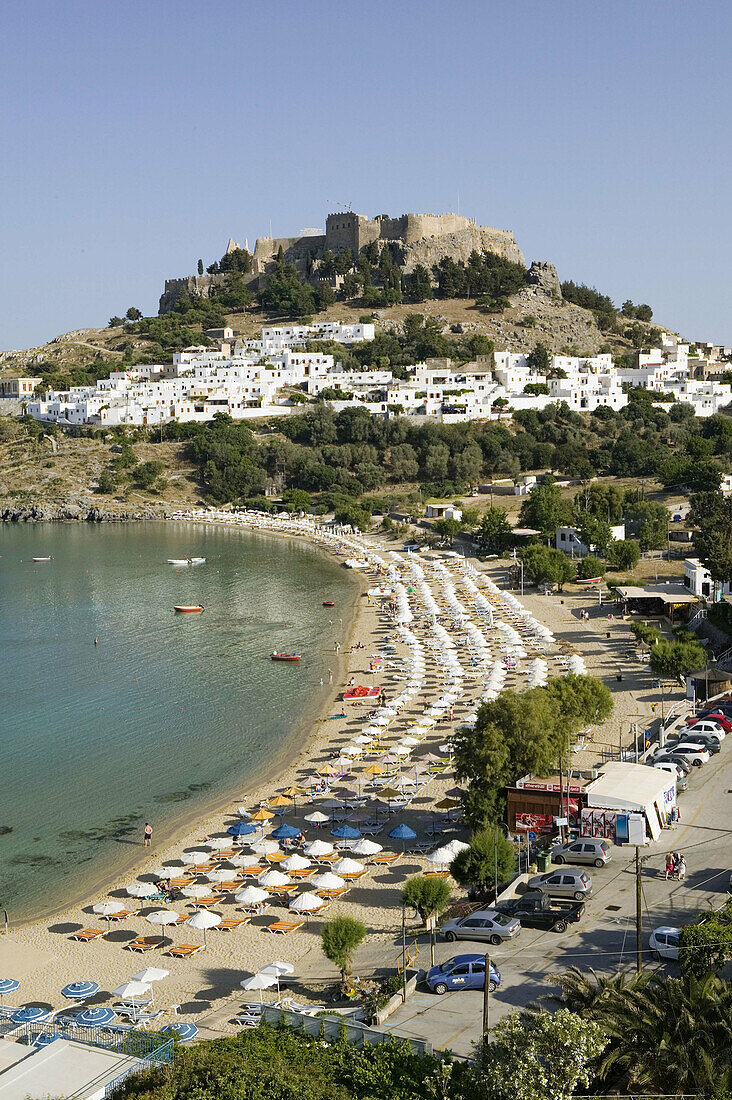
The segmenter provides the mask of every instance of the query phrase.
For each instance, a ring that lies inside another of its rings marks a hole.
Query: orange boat
[[[275,661],[284,661],[295,662],[300,661],[301,655],[294,653],[281,653],[275,650],[271,655],[271,659]]]
[[[201,605],[176,605],[173,610],[177,613],[199,613],[204,611],[204,607]]]

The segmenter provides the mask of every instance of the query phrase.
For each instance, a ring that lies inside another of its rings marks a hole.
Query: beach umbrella
[[[349,825],[345,824],[331,830],[331,835],[340,839],[360,839],[362,834],[359,830]]]
[[[208,881],[216,883],[227,882],[231,881],[234,873],[232,869],[222,868],[217,868],[210,872],[205,876]]]
[[[386,786],[380,789],[379,794],[382,798],[390,799],[395,798],[399,798],[402,796],[402,792],[395,788],[390,786]]]
[[[267,838],[262,838],[249,845],[253,852],[262,855],[266,855],[279,850],[279,845],[277,841]]]
[[[263,807],[260,807],[255,813],[251,814],[251,820],[262,821],[268,821],[275,815]]]
[[[290,883],[290,877],[275,869],[271,869],[266,871],[256,879],[261,886],[268,887],[280,887]]]
[[[110,923],[110,918],[114,915],[121,913],[125,908],[118,902],[113,900],[109,900],[104,902],[98,903],[93,906],[93,912],[107,918],[108,930]]]
[[[267,805],[269,806],[280,807],[289,806],[290,799],[284,795],[277,795],[267,799]]]
[[[112,991],[113,995],[125,1000],[136,999],[151,992],[151,984],[134,981],[127,981]]]
[[[311,866],[311,861],[295,852],[278,865],[285,871],[299,871],[307,868]]]
[[[366,838],[361,838],[351,849],[352,854],[362,856],[367,856],[375,854],[383,850],[383,846]]]
[[[242,821],[234,824],[227,829],[227,832],[234,837],[239,837],[249,835],[257,831],[256,826],[254,826]]]
[[[457,839],[454,839],[444,846],[445,848],[453,853],[453,856],[458,854],[460,851],[467,850],[471,845]]]
[[[351,757],[357,757],[363,754],[363,750],[362,746],[354,743],[345,747],[343,750],[343,755]]]
[[[51,1010],[35,1006],[24,1006],[13,1013],[11,1017],[11,1021],[18,1024],[40,1022],[48,1018]]]
[[[318,839],[305,845],[303,850],[307,856],[311,856],[315,858],[326,855],[332,854],[334,850],[334,845],[328,842]]]
[[[178,1036],[180,1042],[187,1042],[196,1038],[199,1033],[199,1029],[195,1024],[184,1021],[178,1021],[164,1026],[161,1030],[164,1034],[174,1034]]]
[[[319,786],[322,782],[322,779],[317,776],[308,776],[302,780],[303,787],[307,789]]]
[[[254,905],[258,905],[269,899],[270,896],[268,892],[252,885],[249,885],[234,895],[235,901],[240,904],[248,906]]]
[[[426,857],[429,862],[438,866],[445,866],[451,863],[456,854],[447,846],[442,846],[431,853]]]
[[[288,839],[296,837],[299,835],[299,829],[289,824],[281,824],[280,826],[274,829],[270,835],[274,839]]]
[[[417,833],[407,825],[402,823],[391,830],[388,834],[389,838],[394,839],[401,839],[403,842],[403,850],[405,849],[407,841],[416,838]]]
[[[374,763],[367,766],[362,769],[363,773],[366,774],[375,776],[384,774],[385,769],[381,764]]]
[[[166,909],[160,909],[147,914],[145,918],[150,924],[161,926],[171,925],[177,923],[179,915],[177,912]]]
[[[427,753],[422,755],[417,759],[421,762],[429,764],[442,762],[443,758],[432,753]]]
[[[460,805],[459,801],[455,798],[448,796],[446,796],[434,805],[438,809],[445,809],[450,810]]]
[[[231,839],[227,836],[212,836],[206,843],[206,847],[214,851],[217,851],[230,848],[231,846]]]
[[[307,916],[308,913],[313,912],[322,908],[324,903],[322,898],[315,893],[309,892],[304,892],[293,899],[290,904],[289,908],[294,912],[303,913]]]
[[[84,1001],[99,992],[99,984],[95,982],[82,980],[67,985],[61,989],[61,994],[68,999]]]
[[[210,853],[199,850],[194,851],[184,852],[181,857],[181,863],[192,866],[200,865],[209,862],[210,857]]]
[[[357,873],[365,869],[363,864],[350,858],[344,857],[332,865],[332,871],[339,875]]]
[[[354,744],[362,746],[372,743],[373,737],[367,734],[363,733],[353,738]]]
[[[156,886],[151,883],[145,883],[137,882],[129,885],[126,889],[127,896],[136,897],[142,899],[154,896],[159,892]]]
[[[329,821],[329,817],[319,811],[315,811],[315,812],[305,817],[304,820],[315,825],[317,831],[321,825]]]
[[[221,922],[222,918],[219,914],[213,913],[207,910],[197,910],[185,923],[189,926],[203,931],[204,937],[204,949],[206,946],[206,930],[216,926]]]
[[[414,747],[420,743],[420,739],[410,736],[405,736],[400,740],[399,744],[408,747]]]
[[[250,866],[258,862],[258,856],[243,852],[230,858],[228,862],[233,868],[238,869]]]
[[[327,763],[322,765],[316,769],[319,775],[330,776],[339,775],[342,770],[333,763]]]
[[[262,990],[270,988],[277,983],[277,977],[272,974],[257,973],[246,979],[240,982],[240,987],[249,992],[255,990],[259,990],[260,994],[260,1004],[262,1001]]]
[[[203,884],[193,884],[184,888],[180,891],[184,896],[195,899],[199,898],[207,897],[212,893],[209,887]]]
[[[284,790],[282,793],[290,799],[292,800],[294,809],[296,809],[296,804],[297,796],[303,792],[303,788],[295,785],[292,785]]]
[[[10,978],[2,978],[0,981],[0,997],[4,996],[7,994],[13,993],[17,991],[20,985],[20,981]]]
[[[338,875],[327,871],[314,876],[310,882],[319,890],[331,890],[340,889],[345,886],[345,880]]]
[[[104,1006],[93,1006],[85,1009],[75,1017],[74,1022],[75,1026],[80,1027],[94,1027],[107,1026],[115,1020],[117,1014],[110,1007]]]
[[[274,976],[277,983],[278,996],[280,991],[280,978],[287,975],[292,975],[295,969],[292,964],[280,960],[276,960],[261,968],[259,973],[269,976]]]

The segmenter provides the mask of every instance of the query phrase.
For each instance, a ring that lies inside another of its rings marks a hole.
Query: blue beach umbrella
[[[105,1026],[111,1023],[115,1019],[116,1014],[111,1008],[104,1006],[96,1006],[86,1008],[76,1016],[75,1021],[76,1026],[81,1027],[88,1027]]]
[[[25,1006],[12,1014],[11,1021],[18,1024],[27,1023],[39,1022],[47,1019],[50,1014],[50,1010],[41,1007],[33,1006]]]
[[[75,1000],[85,1000],[99,992],[99,985],[94,982],[81,980],[62,987],[61,994],[68,999]]]
[[[405,824],[400,824],[392,829],[388,834],[389,838],[394,839],[401,839],[403,842],[403,850],[405,849],[407,840],[411,840],[416,838],[417,834],[415,831]]]
[[[189,1022],[181,1021],[167,1025],[161,1029],[164,1034],[177,1034],[179,1038],[182,1042],[190,1041],[196,1038],[199,1034],[199,1030],[195,1024]]]
[[[33,1042],[33,1047],[38,1048],[44,1047],[55,1041],[57,1039],[62,1037],[59,1034],[50,1032],[42,1032],[36,1036]]]
[[[250,824],[242,821],[234,824],[227,829],[228,834],[235,837],[249,835],[257,831],[256,826]]]
[[[362,835],[360,830],[346,824],[345,824],[331,830],[331,835],[340,839],[360,839]]]
[[[288,839],[296,837],[299,835],[299,829],[289,824],[285,823],[274,829],[271,834],[272,838],[280,840],[281,839]]]
[[[19,987],[20,983],[19,981],[11,978],[2,978],[0,981],[0,997],[17,991]]]

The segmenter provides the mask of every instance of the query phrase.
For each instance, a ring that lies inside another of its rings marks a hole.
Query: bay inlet
[[[243,795],[256,778],[272,772],[302,745],[325,700],[335,641],[344,639],[359,591],[358,583],[334,561],[302,542],[183,523],[115,525],[64,524],[0,525],[0,903],[13,923],[46,914],[78,897],[140,856],[143,825],[149,819],[157,841],[225,797]],[[284,665],[268,660],[273,649],[302,652],[302,662]],[[202,615],[175,615],[174,604],[202,603]],[[195,556],[206,557],[204,564],[177,568],[165,562]]]

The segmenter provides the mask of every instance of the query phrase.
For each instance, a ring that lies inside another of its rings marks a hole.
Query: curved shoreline
[[[333,685],[324,698],[311,706],[298,718],[287,739],[288,744],[273,762],[265,766],[259,765],[253,774],[217,796],[215,801],[201,803],[179,820],[174,827],[156,826],[154,852],[179,845],[201,823],[226,811],[234,803],[252,799],[263,787],[272,788],[288,769],[299,764],[318,740],[322,724],[341,690],[342,673],[351,639],[358,625],[361,602],[366,586],[365,578],[353,573],[354,588],[358,589],[343,616],[343,636],[340,653],[330,658],[334,665]],[[115,866],[115,870],[101,874],[88,885],[59,904],[23,919],[9,921],[9,929],[15,930],[50,921],[74,909],[87,906],[97,894],[107,890],[127,875],[140,872],[150,860],[150,850],[140,846],[140,851]],[[286,539],[295,537],[332,559],[336,556],[329,547],[314,539],[287,531],[274,531],[242,525],[242,533]],[[196,517],[178,514],[166,516],[163,520],[158,516],[146,518],[147,522],[183,523],[200,524]],[[248,790],[237,795],[245,783]],[[230,524],[215,524],[230,529]],[[160,862],[160,854],[153,861]]]

